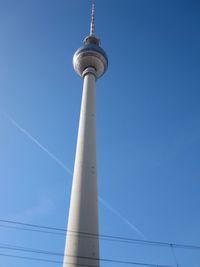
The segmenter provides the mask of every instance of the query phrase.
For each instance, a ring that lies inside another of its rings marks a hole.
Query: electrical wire
[[[60,264],[64,263],[62,261],[58,261],[45,259],[32,257],[20,256],[8,254],[0,253],[0,257],[1,256],[12,258],[22,259],[26,260],[37,261],[44,262],[53,263]],[[92,267],[97,267],[96,265],[92,265],[80,264],[76,263],[77,266]],[[75,263],[69,263],[69,262],[66,264],[72,265]]]
[[[5,249],[23,252],[33,253],[37,253],[42,254],[53,256],[67,256],[71,258],[78,258],[84,260],[99,261],[113,263],[121,264],[134,265],[144,266],[153,267],[173,267],[175,266],[158,264],[148,263],[139,262],[129,261],[119,260],[103,258],[97,258],[80,256],[76,256],[76,257],[72,255],[65,255],[61,253],[47,251],[35,249],[28,248],[24,247],[14,246],[6,244],[2,244],[1,242],[0,247],[1,249]],[[51,262],[56,263],[62,263],[62,261],[49,260],[37,258],[20,256],[15,256],[14,254],[14,257],[21,257],[25,259],[31,259]],[[0,253],[0,256],[9,255],[11,254],[6,254]],[[95,265],[85,265],[85,266],[98,267]],[[84,266],[84,264],[81,263],[82,266]],[[70,263],[66,262],[66,263],[71,264],[73,263]]]
[[[177,257],[172,243],[171,245],[171,249],[174,260],[177,267],[179,266],[178,262],[178,258]]]
[[[49,231],[47,231],[35,229],[24,228],[15,226],[1,225],[0,224],[0,228],[14,229],[18,230],[22,230],[26,231],[35,232],[49,234],[58,235],[62,236],[66,235],[65,233],[61,233]]]
[[[102,240],[117,242],[128,243],[133,244],[138,243],[136,244],[149,245],[160,246],[169,247],[173,246],[173,248],[189,249],[196,250],[200,250],[200,246],[184,244],[172,243],[156,241],[150,241],[138,239],[122,237],[121,236],[107,235],[103,235],[101,234],[99,235],[91,233],[83,232],[79,232],[66,230],[62,228],[51,227],[47,226],[43,226],[36,224],[30,224],[22,222],[9,220],[0,219],[0,222],[30,227],[37,228],[37,229],[31,229],[19,227],[14,226],[0,225],[0,227],[13,228],[18,230],[22,230],[31,231],[50,234],[62,235],[66,235],[66,233],[77,235],[80,235],[86,238],[94,238],[94,239],[98,238]],[[44,229],[56,231],[56,232],[40,230],[39,229]],[[63,233],[59,233],[59,231],[61,232]]]

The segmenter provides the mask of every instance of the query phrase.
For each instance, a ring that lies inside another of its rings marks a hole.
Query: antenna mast
[[[95,36],[95,4],[94,0],[92,0],[92,12],[91,17],[90,32],[90,36]]]

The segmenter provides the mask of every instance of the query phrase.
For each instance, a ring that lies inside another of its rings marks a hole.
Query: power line
[[[19,256],[8,254],[0,253],[0,257],[1,256],[12,258],[15,258],[28,260],[37,261],[47,262],[54,263],[60,263],[58,264],[62,263],[59,261],[55,261],[43,259],[30,257]]]
[[[24,228],[15,226],[1,225],[0,224],[0,228],[6,228],[11,229],[22,230],[26,231],[35,232],[49,234],[59,235],[61,236],[65,235],[65,233],[61,233],[49,231],[47,231],[35,229]]]
[[[66,229],[62,228],[51,227],[47,226],[43,226],[36,224],[31,224],[17,221],[9,220],[0,219],[0,222],[8,223],[12,224],[16,224],[26,226],[37,228],[41,228],[51,230],[62,231],[66,232]]]
[[[12,258],[22,259],[26,260],[35,261],[46,262],[51,263],[60,264],[64,263],[62,261],[58,261],[45,259],[32,257],[20,256],[8,254],[0,253],[0,257],[1,256]],[[76,265],[80,266],[89,267],[98,267],[93,265],[80,264],[76,263]],[[66,264],[73,265],[73,263],[72,263],[68,263]]]
[[[116,242],[120,242],[134,244],[136,243],[144,245],[150,245],[161,246],[177,248],[186,249],[200,250],[200,246],[184,244],[172,243],[156,241],[150,241],[138,239],[122,237],[121,236],[107,235],[100,234],[100,235],[95,234],[91,233],[83,232],[70,231],[62,228],[43,226],[36,224],[30,224],[22,222],[9,220],[0,219],[0,222],[11,224],[13,224],[30,227],[37,228],[37,229],[31,229],[19,227],[14,226],[0,225],[0,227],[11,228],[17,229],[18,230],[22,230],[38,232],[43,233],[61,235],[65,235],[67,231],[68,232],[72,234],[80,235],[84,236],[88,238],[99,238],[103,240]],[[53,232],[41,230],[38,229],[42,229],[57,231]],[[63,232],[61,233],[58,232]]]
[[[171,243],[171,249],[174,260],[177,267],[179,266],[178,261],[178,259],[175,252],[173,245]]]
[[[158,264],[148,263],[139,262],[127,261],[119,260],[103,258],[95,258],[91,257],[77,256],[77,258],[85,260],[89,260],[107,262],[120,264],[135,265],[141,266],[156,267],[173,267],[175,266]],[[34,253],[44,254],[54,256],[68,256],[72,258],[76,257],[72,255],[65,255],[61,253],[47,251],[34,249],[26,248],[27,247],[12,246],[7,244],[1,245],[3,244],[0,244],[0,248],[23,252]],[[34,260],[51,262],[54,263],[62,263],[62,261],[52,260],[42,259],[40,258],[19,256],[7,254],[0,253],[0,256],[8,256]],[[87,265],[81,264],[81,266],[85,266],[96,267],[98,266],[92,265]],[[66,263],[71,264],[73,263],[70,263],[66,262]]]

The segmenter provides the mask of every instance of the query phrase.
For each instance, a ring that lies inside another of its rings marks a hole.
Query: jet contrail
[[[117,216],[127,225],[139,235],[142,239],[146,240],[146,238],[142,232],[133,224],[127,219],[123,216],[122,217],[121,213],[111,206],[108,202],[104,200],[99,196],[98,197],[99,201],[109,210]]]
[[[45,147],[35,138],[25,129],[18,124],[12,117],[7,114],[8,113],[3,112],[4,116],[8,119],[13,126],[14,126],[20,131],[34,143],[42,150],[53,160],[61,167],[68,172],[68,174],[72,175],[72,171],[59,159]],[[122,216],[120,212],[113,207],[106,201],[99,196],[98,197],[99,201],[109,210],[114,214],[119,217],[122,221],[139,235],[142,239],[146,240],[146,238],[144,234],[134,225],[126,218],[123,216]]]
[[[17,123],[14,119],[10,117],[7,113],[3,112],[3,113],[5,116],[11,123],[14,126],[24,134],[33,142],[41,149],[46,153],[48,154],[50,158],[51,158],[58,164],[63,168],[71,175],[72,175],[72,171],[59,159],[52,153],[46,148],[35,138],[26,130]]]

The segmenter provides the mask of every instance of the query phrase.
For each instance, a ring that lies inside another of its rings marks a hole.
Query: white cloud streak
[[[138,234],[142,239],[146,240],[146,238],[144,234],[132,223],[126,218],[123,216],[122,215],[119,211],[114,208],[106,201],[99,196],[98,197],[99,201],[109,210],[119,218],[128,226]]]
[[[5,112],[3,112],[4,116],[9,120],[11,124],[15,127],[28,138],[34,143],[44,152],[61,167],[71,175],[72,175],[72,170],[67,167],[64,163],[51,152],[45,147],[34,137],[25,129],[21,126],[10,116]],[[105,207],[119,218],[128,226],[143,239],[146,240],[146,238],[144,234],[132,223],[129,220],[123,216],[121,214],[116,208],[112,207],[109,203],[99,196],[98,197],[99,201],[101,202],[104,207],[105,205]]]
[[[44,152],[59,165],[64,169],[71,175],[72,175],[72,171],[59,159],[45,147],[35,138],[26,130],[22,127],[12,118],[6,113],[4,111],[4,116],[10,121],[13,126],[14,126],[19,130],[34,143]]]

